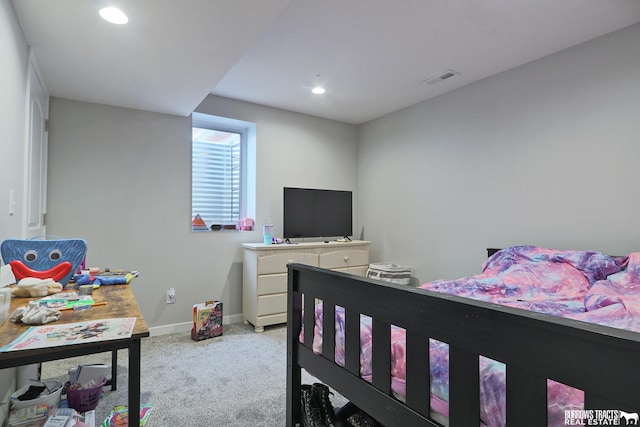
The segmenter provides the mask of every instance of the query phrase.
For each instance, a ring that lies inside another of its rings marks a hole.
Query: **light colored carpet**
[[[224,426],[240,427],[255,426],[273,427],[286,425],[286,325],[267,327],[264,333],[254,333],[253,326],[240,324],[224,325],[224,335],[200,342],[192,341],[188,332],[150,337],[142,340],[141,379],[141,403],[155,404],[149,423],[145,424],[149,427]],[[104,387],[104,395],[96,409],[96,424],[100,425],[114,405],[127,405],[128,358],[127,351],[120,350],[118,360],[118,390],[112,392],[109,387]],[[42,378],[65,381],[68,369],[82,363],[111,363],[110,352],[94,355],[42,363]],[[341,406],[347,401],[336,393],[332,398],[333,406]],[[311,384],[318,381],[303,371],[303,382]]]

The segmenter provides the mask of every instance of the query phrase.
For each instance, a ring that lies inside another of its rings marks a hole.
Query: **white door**
[[[27,239],[46,235],[46,229],[45,216],[46,212],[47,144],[47,134],[46,121],[48,117],[48,109],[49,99],[37,69],[33,55],[31,55],[31,62],[29,76],[30,91],[28,140],[27,153],[26,187],[25,192],[25,226]]]

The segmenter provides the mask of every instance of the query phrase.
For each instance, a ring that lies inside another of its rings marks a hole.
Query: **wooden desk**
[[[104,341],[7,352],[0,352],[0,369],[15,367],[78,356],[106,352],[112,352],[112,387],[115,388],[117,359],[117,349],[128,349],[129,366],[128,389],[129,426],[139,426],[141,339],[149,336],[149,330],[139,308],[134,295],[129,285],[108,285],[100,288],[94,292],[93,297],[96,302],[106,301],[106,305],[98,306],[88,310],[75,311],[71,310],[62,311],[62,315],[54,324],[70,323],[97,320],[107,318],[115,318],[136,317],[136,324],[131,337]],[[22,334],[30,325],[12,323],[8,318],[0,327],[0,347],[10,343]],[[28,305],[28,301],[38,298],[12,298],[10,313],[19,307]]]

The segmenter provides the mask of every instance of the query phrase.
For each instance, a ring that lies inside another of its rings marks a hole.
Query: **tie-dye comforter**
[[[579,320],[640,332],[640,253],[633,253],[623,257],[612,257],[601,253],[584,251],[561,251],[529,246],[519,246],[501,250],[485,261],[481,274],[454,280],[440,280],[424,284],[422,288]],[[505,368],[503,364],[481,357],[481,422],[489,426],[505,426],[505,392],[504,388]],[[448,417],[448,346],[432,339],[430,346],[431,368],[431,406],[433,411]],[[583,392],[549,380],[548,384],[549,426],[564,425],[564,409],[576,409],[582,406]],[[392,389],[398,396],[405,396],[405,331],[395,326],[392,330]],[[361,315],[361,377],[371,382],[371,319]],[[344,367],[344,310],[336,306],[336,363]],[[320,354],[322,342],[322,309],[317,306],[314,351]]]

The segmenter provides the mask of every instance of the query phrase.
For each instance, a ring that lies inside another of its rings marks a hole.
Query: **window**
[[[255,161],[255,124],[197,113],[193,113],[192,120],[192,185],[191,210],[192,230],[210,230],[211,225],[234,225],[243,217],[252,217],[255,195],[255,177]],[[206,226],[197,227],[193,220],[199,216]]]

